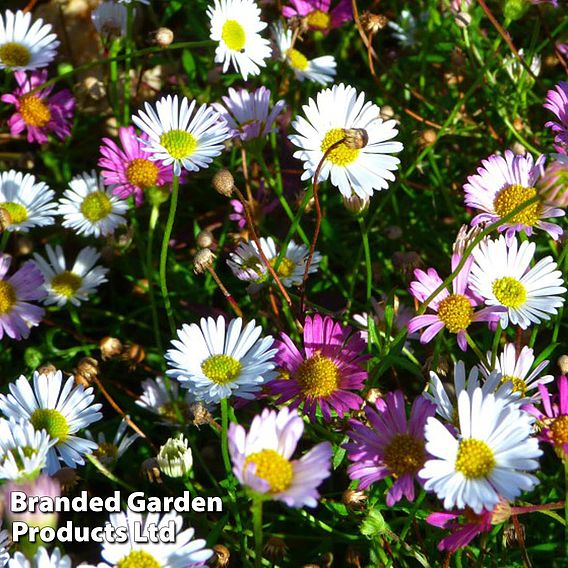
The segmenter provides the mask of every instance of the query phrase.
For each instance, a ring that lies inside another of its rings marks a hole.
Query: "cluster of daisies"
[[[259,399],[276,408],[264,408],[247,429],[231,422],[224,441],[232,474],[254,499],[279,501],[290,507],[317,507],[321,484],[332,474],[332,444],[322,441],[301,454],[298,449],[307,423],[333,428],[343,420],[349,477],[362,491],[389,477],[386,505],[416,498],[416,483],[440,500],[445,511],[431,514],[428,521],[453,533],[440,541],[440,549],[456,550],[497,522],[523,492],[536,487],[541,441],[551,444],[561,460],[568,460],[568,378],[542,374],[548,362],[539,359],[531,347],[506,343],[503,349],[482,354],[469,331],[479,321],[500,337],[516,325],[523,330],[557,316],[566,292],[560,268],[551,256],[541,257],[532,238],[538,229],[559,240],[563,230],[550,220],[564,215],[568,144],[568,84],[561,83],[547,95],[546,106],[557,118],[546,125],[555,133],[555,154],[547,167],[544,158],[507,152],[487,158],[464,186],[465,204],[479,212],[455,242],[450,277],[443,280],[435,269],[417,270],[409,291],[421,307],[416,317],[401,306],[394,323],[399,331],[425,344],[445,329],[465,352],[470,345],[480,360],[468,373],[462,361],[455,363],[453,388],[448,388],[434,371],[424,392],[414,400],[408,416],[401,390],[369,402],[368,341],[373,322],[385,318],[378,302],[374,313],[357,316],[358,330],[322,313],[304,315],[299,342],[293,333],[268,336],[256,322],[220,316],[181,326],[165,355],[167,376],[144,381],[138,406],[158,415],[166,424],[178,424],[192,404],[212,413]],[[6,240],[12,234],[53,226],[59,216],[63,227],[84,238],[111,237],[146,200],[153,206],[197,172],[209,168],[231,142],[257,157],[277,126],[285,101],[271,102],[272,93],[263,86],[256,89],[229,89],[226,96],[208,105],[172,94],[146,104],[117,130],[118,139],[102,138],[97,170],[74,176],[60,196],[32,175],[11,170],[0,175],[0,219]],[[91,458],[110,469],[137,439],[125,417],[111,442],[84,429],[103,418],[93,390],[55,370],[18,378],[0,398],[0,475],[4,496],[16,487],[49,495],[60,491],[52,478],[62,467],[75,468]],[[380,108],[353,87],[342,83],[323,88],[301,108],[288,137],[303,168],[301,181],[330,182],[347,202],[363,205],[394,181],[401,150],[396,121],[382,118]],[[309,80],[325,85],[334,81],[336,62],[330,55],[309,59],[298,47],[306,33],[328,33],[352,17],[350,1],[342,0],[333,7],[324,0],[292,0],[273,29],[275,51],[263,33],[267,27],[254,0],[215,0],[208,10],[211,40],[216,43],[215,60],[225,73],[232,67],[245,79],[258,75],[273,55],[292,69],[297,81]],[[71,135],[75,105],[70,91],[56,91],[45,69],[54,60],[59,43],[50,26],[21,12],[0,15],[0,68],[11,71],[18,86],[1,100],[16,108],[8,123],[12,136],[26,135],[29,143],[43,144],[52,136],[63,140]],[[9,255],[0,255],[0,338],[24,339],[44,319],[44,306],[77,305],[87,300],[108,277],[96,248],[89,245],[78,252],[70,269],[62,246],[46,245],[44,255],[36,254],[14,271]],[[323,265],[323,255],[304,244],[265,237],[239,243],[226,262],[252,294],[278,277],[284,287],[299,286]],[[108,523],[132,530],[133,523],[157,524],[174,523],[178,540],[172,544],[104,543],[101,566],[202,566],[213,554],[177,514],[140,516],[128,512],[110,516]],[[135,14],[133,2],[104,2],[93,13],[93,23],[105,41],[122,42]],[[60,552],[38,548],[33,565],[68,568],[72,561]],[[0,531],[0,564],[23,568],[30,562],[20,551],[9,556],[7,534]],[[242,228],[248,224],[246,205],[235,199],[232,218]],[[185,440],[171,442],[189,469],[193,460]],[[560,394],[553,396],[546,385],[555,381]]]

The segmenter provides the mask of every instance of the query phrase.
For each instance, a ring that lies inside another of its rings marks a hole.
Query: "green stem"
[[[6,230],[4,230],[0,242],[0,251],[5,251],[10,235],[10,232]]]
[[[226,398],[221,400],[221,417],[222,421],[221,444],[223,462],[226,470],[227,476],[230,476],[232,470],[231,465],[228,448],[228,424],[229,420],[228,415],[228,401]]]
[[[254,496],[252,503],[253,530],[254,534],[255,550],[255,568],[261,568],[262,564],[263,538],[263,528],[262,524],[263,506],[263,500],[261,496]]]
[[[491,367],[487,370],[492,371],[495,369],[497,353],[502,333],[502,329],[500,321],[498,321],[497,328],[494,337],[492,348],[491,359],[490,363]]]
[[[485,356],[481,351],[475,342],[466,331],[466,339],[468,344],[472,349],[480,361],[487,369],[491,368]]]
[[[151,306],[153,327],[156,345],[160,353],[163,353],[160,330],[158,310],[154,293],[153,264],[153,247],[155,230],[159,216],[159,206],[152,206],[149,222],[146,255],[146,276],[148,283],[148,290]]]
[[[110,50],[109,67],[110,93],[110,104],[114,111],[115,116],[119,115],[118,79],[118,62],[116,58],[121,48],[121,41],[117,39],[112,42]]]
[[[134,8],[131,2],[127,7],[127,25],[126,48],[126,55],[124,71],[123,112],[122,121],[123,119],[123,126],[129,124],[130,118],[130,86],[131,82],[130,77],[130,73],[132,65],[133,39],[133,27],[134,19],[133,15]]]
[[[160,285],[166,312],[170,328],[171,335],[174,336],[176,331],[176,325],[167,286],[166,276],[168,249],[176,212],[179,190],[179,177],[174,173],[172,183],[172,191],[170,203],[170,207],[165,230],[162,242],[160,260]]]
[[[368,234],[368,230],[364,222],[362,217],[358,217],[358,221],[360,228],[364,250],[366,270],[366,299],[368,303],[371,297],[372,291],[372,271],[371,258]]]

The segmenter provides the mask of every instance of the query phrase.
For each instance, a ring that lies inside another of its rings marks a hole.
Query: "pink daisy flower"
[[[0,254],[0,340],[5,336],[18,340],[29,337],[31,327],[38,325],[44,314],[44,309],[29,302],[44,299],[47,294],[43,286],[45,278],[33,262],[29,261],[9,277],[7,275],[12,259],[9,255]]]
[[[464,186],[466,205],[482,211],[470,222],[474,226],[484,223],[493,223],[511,213],[522,204],[538,195],[540,199],[515,215],[511,221],[500,226],[497,231],[504,232],[508,243],[510,243],[516,232],[525,232],[527,236],[532,236],[534,227],[545,231],[554,239],[558,239],[563,231],[558,225],[543,221],[543,219],[565,216],[565,212],[546,201],[544,192],[536,187],[538,180],[544,173],[545,156],[540,156],[535,162],[531,154],[516,155],[510,150],[506,150],[504,156],[494,155],[482,161],[482,167],[478,168],[477,174],[468,177],[468,182]]]
[[[281,395],[277,402],[281,404],[291,400],[291,407],[296,408],[303,402],[303,412],[315,421],[317,407],[321,410],[324,420],[330,421],[333,409],[340,418],[351,409],[355,410],[360,408],[362,401],[361,396],[349,391],[360,390],[363,386],[368,374],[362,365],[370,356],[361,354],[366,350],[366,344],[359,332],[352,333],[352,329],[335,322],[329,317],[316,314],[312,318],[308,316],[305,321],[303,348],[298,349],[287,335],[282,332],[281,339],[275,342],[278,350],[275,360],[283,378],[272,381],[269,386],[272,392]]]
[[[284,6],[282,10],[283,15],[287,18],[298,17],[305,18],[310,28],[316,30],[328,32],[330,29],[340,27],[343,23],[352,19],[352,9],[351,0],[340,0],[335,7],[331,10],[331,0],[291,0],[291,6]]]
[[[414,479],[423,484],[417,476],[426,459],[424,432],[427,419],[435,415],[436,406],[422,396],[417,397],[412,406],[409,419],[407,420],[404,397],[401,391],[387,393],[385,399],[377,401],[375,410],[367,405],[365,412],[369,426],[353,419],[349,422],[351,429],[348,433],[350,440],[344,447],[348,452],[348,459],[354,463],[347,468],[350,479],[360,479],[359,489],[365,489],[377,481],[393,475],[395,480],[387,495],[386,504],[391,507],[405,496],[409,501],[413,501],[415,497]]]
[[[304,422],[295,410],[285,407],[278,412],[265,408],[262,413],[254,417],[248,432],[241,426],[233,423],[229,426],[228,437],[229,450],[235,476],[241,484],[263,494],[269,499],[283,502],[290,507],[316,507],[320,496],[318,490],[319,485],[330,475],[331,467],[332,448],[329,442],[319,443],[299,459],[292,459],[304,430]]]
[[[473,510],[466,508],[465,510],[453,512],[438,512],[430,514],[426,519],[427,523],[433,526],[444,529],[449,529],[452,533],[439,542],[437,547],[439,551],[443,551],[454,552],[468,545],[474,538],[482,533],[491,531],[493,513],[485,510],[479,515],[473,512]],[[463,522],[460,522],[460,517],[463,517]]]
[[[543,106],[557,117],[558,121],[549,121],[544,125],[550,128],[556,134],[555,141],[560,147],[568,147],[568,82],[561,81],[555,88],[555,90],[549,90],[546,96],[545,102]]]
[[[468,282],[473,258],[469,257],[462,269],[452,283],[452,294],[445,288],[429,303],[428,308],[433,312],[413,317],[408,324],[409,334],[426,327],[420,338],[420,342],[424,344],[429,342],[444,328],[457,335],[457,343],[463,351],[467,350],[467,344],[466,331],[471,323],[481,321],[493,322],[498,320],[498,312],[502,309],[494,306],[477,310],[474,309],[481,303],[481,299],[470,290]],[[410,292],[419,302],[423,303],[443,282],[435,269],[431,268],[426,272],[418,268],[414,272],[416,280],[410,284]],[[461,260],[461,255],[453,254],[451,261],[451,268],[453,272]]]
[[[47,69],[26,74],[23,70],[13,73],[19,86],[13,93],[2,95],[1,100],[16,107],[16,113],[12,115],[8,121],[10,131],[13,137],[27,130],[27,141],[31,143],[35,142],[42,144],[48,141],[48,134],[52,133],[62,140],[71,135],[71,123],[74,115],[75,101],[70,91],[65,89],[52,95],[53,86],[51,85],[31,93],[30,92],[45,83],[48,74]]]
[[[100,148],[101,157],[98,162],[105,185],[112,186],[112,193],[120,198],[125,199],[132,195],[137,207],[142,203],[144,190],[156,186],[161,186],[172,181],[172,167],[163,165],[161,161],[152,161],[148,159],[148,153],[143,151],[141,142],[132,126],[119,128],[119,136],[122,148],[109,138],[103,138]],[[140,138],[147,141],[148,136],[144,133]]]
[[[555,451],[560,459],[564,461],[568,460],[568,377],[563,375],[558,378],[558,396],[552,397],[547,387],[542,384],[537,385],[541,395],[542,411],[533,405],[528,405],[523,408],[536,417],[542,427],[538,438],[553,445]]]

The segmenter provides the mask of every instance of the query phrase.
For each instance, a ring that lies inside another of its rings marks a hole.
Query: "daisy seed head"
[[[220,194],[226,197],[230,197],[232,195],[234,187],[234,178],[230,171],[226,169],[222,169],[215,173],[212,180],[212,184],[215,190]]]
[[[208,230],[202,230],[198,235],[196,241],[198,246],[203,249],[207,249],[211,247],[214,243],[214,237],[212,232]]]
[[[362,128],[351,128],[347,129],[344,129],[344,136],[345,138],[343,143],[350,149],[354,149],[358,150],[364,148],[368,143],[369,139],[368,134],[366,130]]]
[[[194,268],[194,272],[197,274],[202,274],[208,270],[213,264],[215,257],[214,253],[210,249],[206,248],[202,248],[195,254],[193,262]]]

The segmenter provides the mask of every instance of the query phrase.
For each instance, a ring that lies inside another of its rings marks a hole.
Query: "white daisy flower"
[[[95,265],[100,258],[100,254],[92,247],[86,247],[80,251],[71,270],[67,269],[66,262],[62,247],[58,245],[54,248],[46,244],[47,261],[40,254],[34,253],[34,259],[37,266],[44,276],[45,282],[44,286],[48,294],[44,301],[45,305],[56,304],[60,307],[70,302],[77,307],[82,301],[86,301],[91,294],[103,283],[108,281],[106,275],[109,269]]]
[[[177,333],[180,340],[172,340],[173,349],[167,350],[166,359],[170,367],[166,374],[179,380],[192,394],[195,400],[207,403],[216,403],[233,395],[245,399],[253,399],[264,384],[275,378],[273,357],[276,353],[271,335],[261,339],[262,328],[251,321],[243,328],[243,322],[241,318],[232,319],[227,328],[224,317],[219,316],[216,322],[213,318],[202,318],[199,324],[184,325]]]
[[[557,314],[557,309],[563,305],[564,299],[558,295],[567,291],[563,284],[562,274],[551,256],[542,259],[531,268],[530,265],[536,251],[536,244],[526,241],[519,246],[516,238],[512,237],[509,245],[503,235],[496,240],[486,240],[481,242],[473,252],[474,261],[470,275],[470,285],[472,290],[484,298],[486,306],[503,306],[507,310],[499,312],[502,327],[506,328],[510,322],[525,329],[533,323],[539,324]]]
[[[96,237],[112,235],[118,226],[126,224],[126,220],[123,216],[129,207],[127,202],[112,194],[112,187],[105,188],[102,177],[101,179],[94,170],[89,173],[85,172],[74,177],[69,184],[70,188],[64,192],[64,197],[59,202],[58,214],[64,216],[63,226],[73,229],[79,234],[87,236],[92,235]]]
[[[14,170],[10,170],[0,173],[0,207],[7,215],[2,215],[8,223],[6,230],[10,232],[16,231],[27,232],[32,228],[50,225],[54,223],[54,216],[58,205],[53,200],[55,193],[45,183],[40,181],[36,182],[35,176],[18,172]]]
[[[547,366],[550,361],[546,360],[541,362],[531,371],[535,358],[533,349],[525,345],[518,355],[514,343],[510,343],[505,345],[504,349],[495,362],[495,372],[499,372],[501,376],[501,383],[508,381],[512,383],[514,392],[517,392],[523,398],[532,390],[537,389],[539,384],[543,385],[553,381],[554,379],[553,375],[546,375],[540,376],[541,373]],[[483,365],[479,365],[480,371],[484,376],[488,377],[488,371]],[[488,361],[492,361],[492,353],[488,351],[487,356]],[[538,398],[539,394],[538,391],[528,398]]]
[[[393,119],[385,122],[379,117],[379,107],[369,101],[365,103],[365,93],[358,93],[353,87],[340,84],[319,92],[315,100],[310,98],[308,105],[303,105],[303,111],[308,119],[298,116],[292,125],[298,133],[288,136],[292,143],[300,148],[293,156],[304,162],[304,173],[301,179],[306,180],[313,178],[319,163],[325,154],[334,144],[341,143],[329,152],[321,168],[319,182],[331,178],[331,183],[338,188],[345,197],[349,197],[354,193],[360,197],[371,196],[375,190],[386,189],[395,178],[393,173],[398,167],[400,160],[388,154],[401,151],[404,146],[399,142],[391,141],[397,134],[396,123]],[[359,148],[341,141],[347,136],[352,137],[354,131],[365,145]]]
[[[12,418],[8,421],[0,418],[0,480],[18,480],[36,477],[46,465],[48,451],[56,444],[57,440],[51,439],[45,430],[37,431],[31,423],[22,421],[18,422]]]
[[[98,447],[94,454],[97,459],[104,465],[109,467],[115,464],[118,460],[140,436],[136,432],[130,435],[126,435],[128,424],[127,420],[123,418],[120,423],[112,442],[107,441],[106,436],[103,432],[99,432],[96,441],[93,435],[89,430],[85,430],[85,436],[90,440],[97,443]]]
[[[425,428],[426,450],[433,458],[426,461],[424,467],[418,474],[425,482],[425,489],[435,492],[439,499],[443,499],[445,509],[470,507],[477,515],[484,510],[492,511],[501,499],[511,501],[517,498],[523,490],[528,491],[538,484],[538,478],[525,472],[538,469],[538,459],[542,454],[537,439],[530,437],[534,418],[529,414],[496,398],[491,394],[484,395],[478,387],[471,396],[465,389],[459,394],[458,409],[460,433],[454,434],[437,418],[429,417]]]
[[[260,19],[261,10],[253,0],[214,0],[214,6],[208,6],[207,12],[211,26],[210,39],[219,42],[215,54],[215,63],[223,63],[223,72],[226,72],[231,63],[246,81],[249,75],[254,76],[260,74],[260,68],[265,66],[265,60],[271,56],[270,42],[260,36],[260,32],[266,28],[267,24]]]
[[[85,389],[82,385],[76,385],[72,376],[63,384],[63,377],[61,371],[48,375],[33,374],[33,388],[24,375],[9,385],[10,395],[0,394],[0,409],[8,418],[29,421],[36,430],[45,430],[52,439],[57,439],[57,444],[47,452],[47,472],[50,476],[61,468],[58,455],[66,466],[73,468],[77,465],[84,465],[82,454],[90,453],[97,448],[97,444],[73,435],[90,424],[101,419],[102,415],[99,411],[102,404],[92,404],[95,397],[92,388]]]
[[[191,527],[182,531],[183,521],[182,516],[173,511],[165,514],[160,518],[159,513],[150,513],[145,517],[129,510],[125,513],[111,514],[109,524],[116,528],[121,527],[126,527],[128,534],[128,540],[122,543],[116,542],[104,542],[101,557],[112,566],[134,567],[196,568],[203,565],[213,554],[212,550],[205,548],[206,543],[205,539],[194,539],[195,530]],[[174,524],[176,537],[174,542],[164,543],[160,542],[156,543],[151,542],[145,543],[135,540],[136,535],[148,536],[151,525],[157,525],[159,530],[164,527],[170,526],[170,522]]]
[[[8,548],[10,545],[10,539],[7,531],[1,529],[2,523],[0,520],[0,568],[6,565],[10,557],[8,552]]]
[[[323,56],[310,60],[300,51],[292,46],[293,34],[292,30],[285,28],[281,23],[277,23],[274,27],[274,32],[280,59],[288,64],[294,72],[296,78],[302,82],[306,79],[324,85],[333,82],[336,72],[336,61],[334,57],[330,55]]]
[[[55,548],[51,555],[49,553],[44,547],[40,547],[37,551],[32,561],[28,560],[24,554],[18,551],[14,555],[8,564],[8,568],[71,568],[72,565],[70,557],[66,555],[62,555],[59,549]]]
[[[228,127],[213,108],[203,105],[193,114],[197,103],[182,97],[180,106],[177,94],[172,98],[169,94],[155,103],[155,111],[149,103],[145,103],[145,112],[141,110],[131,118],[139,128],[149,136],[148,140],[140,139],[144,151],[150,153],[150,161],[161,161],[165,166],[173,165],[175,175],[180,176],[182,167],[191,172],[208,167],[216,156],[220,155],[224,148],[223,141],[230,137]]]
[[[466,371],[463,361],[457,361],[454,367],[454,380],[453,389],[448,389],[435,372],[430,371],[430,381],[428,385],[428,391],[424,392],[424,396],[436,405],[436,413],[449,422],[455,424],[457,420],[457,402],[462,391],[466,391],[471,397],[476,389],[480,388],[483,395],[492,394],[499,400],[503,400],[506,405],[517,401],[519,394],[513,392],[513,384],[507,381],[501,382],[501,374],[497,372],[487,374],[485,381],[479,381],[479,368],[473,367],[466,378]]]
[[[125,37],[127,33],[127,19],[128,11],[126,7],[113,1],[105,1],[99,5],[96,9],[92,11],[91,16],[92,21],[99,35],[106,37]]]
[[[4,14],[0,14],[0,69],[8,68],[14,70],[32,70],[47,67],[55,57],[57,48],[60,44],[55,33],[50,33],[53,27],[49,24],[44,24],[42,19],[37,19],[30,28],[32,16],[30,12],[25,13],[19,9],[15,14],[7,9]]]
[[[238,279],[251,282],[250,291],[253,292],[263,286],[265,282],[271,278],[270,274],[259,253],[257,245],[254,241],[248,241],[240,244],[234,252],[230,253],[227,263]],[[309,248],[302,244],[297,244],[291,239],[277,271],[278,276],[285,287],[297,286],[302,283],[306,264],[309,253]],[[259,238],[263,254],[274,268],[279,255],[279,249],[272,238]],[[321,259],[320,252],[315,251],[311,263],[309,273],[316,273]]]

